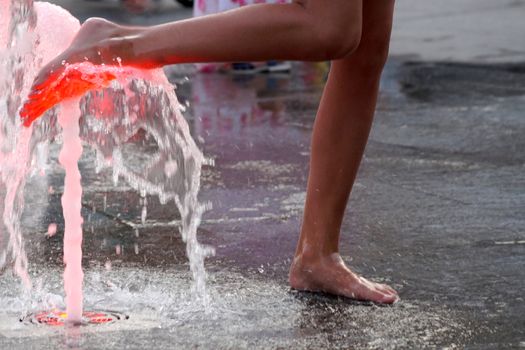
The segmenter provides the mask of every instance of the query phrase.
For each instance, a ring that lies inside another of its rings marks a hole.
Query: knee
[[[322,1],[311,1],[311,2],[296,0],[296,3],[303,7],[304,11],[305,27],[307,28],[312,41],[312,46],[317,52],[318,59],[323,60],[334,60],[344,58],[356,50],[360,44],[362,29],[362,9],[359,1],[344,1],[338,6],[328,6]]]
[[[336,23],[323,23],[316,30],[317,35],[316,39],[324,60],[335,60],[344,58],[356,51],[360,45],[361,37],[361,27],[360,23],[339,25]]]

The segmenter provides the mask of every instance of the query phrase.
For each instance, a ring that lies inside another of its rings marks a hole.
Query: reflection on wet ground
[[[130,320],[101,328],[85,328],[73,345],[83,348],[201,347],[206,348],[416,348],[435,347],[488,349],[525,346],[524,267],[525,184],[522,174],[524,169],[525,87],[522,66],[471,67],[442,64],[405,64],[392,59],[385,72],[376,121],[343,227],[341,254],[360,273],[391,284],[401,291],[402,302],[390,308],[320,295],[291,292],[287,286],[287,273],[300,224],[308,164],[310,131],[327,69],[327,65],[298,64],[291,75],[236,76],[225,74],[199,74],[185,66],[172,69],[171,80],[178,83],[178,97],[188,107],[185,113],[193,134],[206,156],[215,159],[215,165],[204,167],[200,199],[214,206],[204,216],[199,232],[200,240],[216,247],[216,256],[207,261],[212,304],[207,311],[190,299],[191,277],[178,231],[180,217],[174,207],[161,206],[155,197],[147,197],[147,217],[142,221],[142,198],[123,184],[113,186],[111,172],[95,173],[94,155],[87,150],[81,165],[85,193],[83,201],[87,308],[114,310],[130,315]],[[27,252],[38,290],[31,297],[20,294],[13,279],[4,275],[0,280],[0,342],[8,347],[51,349],[72,340],[65,332],[22,324],[17,319],[26,308],[61,304],[61,246],[63,230],[60,203],[62,172],[53,161],[45,177],[34,177],[26,193],[28,207],[24,219]],[[46,237],[49,223],[58,223],[57,235]]]

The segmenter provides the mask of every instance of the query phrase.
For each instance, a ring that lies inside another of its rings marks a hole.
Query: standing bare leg
[[[302,229],[294,261],[290,273],[290,283],[292,287],[300,290],[321,291],[353,298],[388,303],[395,302],[398,298],[397,293],[389,286],[371,282],[357,275],[345,266],[339,254],[339,234],[345,209],[367,141],[373,118],[377,99],[380,76],[387,57],[393,14],[394,0],[371,0],[363,3],[363,34],[359,48],[347,58],[333,62],[329,77],[316,119],[312,138],[310,170]]]

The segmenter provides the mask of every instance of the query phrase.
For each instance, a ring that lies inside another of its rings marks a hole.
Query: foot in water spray
[[[115,48],[108,49],[112,38],[124,35],[132,35],[132,29],[122,27],[101,18],[90,18],[82,25],[71,44],[67,49],[44,66],[35,80],[27,99],[22,108],[20,114],[26,127],[30,126],[34,120],[38,119],[45,112],[66,99],[80,97],[90,90],[106,88],[118,75],[124,74],[125,69],[122,65],[123,58],[114,54]],[[144,63],[141,68],[153,68]],[[124,57],[127,50],[119,50]]]

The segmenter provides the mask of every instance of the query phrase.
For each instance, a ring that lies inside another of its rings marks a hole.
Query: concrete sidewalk
[[[455,61],[477,63],[508,62],[525,62],[525,0],[442,0],[437,2],[426,0],[399,0],[396,5],[396,11],[391,48],[391,55],[408,57],[415,60],[434,61]]]

